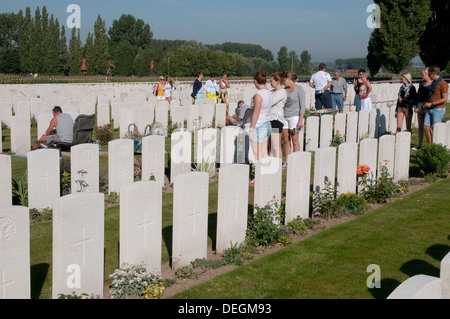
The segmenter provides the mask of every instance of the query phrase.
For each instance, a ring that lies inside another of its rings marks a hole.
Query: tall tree
[[[290,68],[290,62],[289,60],[287,47],[283,46],[282,46],[278,52],[277,55],[277,62],[278,60],[280,70],[284,71],[288,71]]]
[[[10,13],[4,13],[0,14],[0,73],[19,73],[21,68],[20,67],[20,58],[19,53],[17,48],[18,38],[18,33],[20,21],[22,16],[22,11],[18,14]]]
[[[426,28],[419,41],[420,48],[421,50],[419,55],[424,64],[428,66],[435,65],[439,66],[443,71],[448,66],[450,59],[450,47],[449,43],[450,39],[450,0],[431,0],[431,9],[432,13],[426,25]]]
[[[378,73],[382,65],[381,62],[382,58],[379,55],[379,50],[376,49],[383,46],[379,31],[380,30],[376,29],[371,33],[371,35],[368,46],[368,53],[366,58],[369,71],[372,77],[375,77]]]
[[[399,73],[407,67],[412,59],[418,55],[420,51],[418,41],[425,29],[425,26],[431,14],[430,7],[430,0],[376,0],[374,1],[380,8],[381,25],[379,29],[380,39],[383,44],[381,47],[376,47],[377,52],[375,55],[380,57],[382,65],[395,74]]]
[[[300,61],[300,67],[299,74],[305,75],[309,75],[310,74],[310,70],[311,54],[306,50],[305,50],[301,52]]]
[[[32,71],[31,62],[31,54],[30,50],[31,46],[31,35],[33,28],[33,24],[30,7],[27,7],[25,11],[25,16],[21,20],[19,28],[18,39],[19,40],[18,47],[18,51],[19,53],[22,72],[28,73]]]
[[[44,47],[42,46],[43,40],[42,19],[41,12],[38,6],[35,11],[35,15],[33,23],[32,22],[33,27],[31,32],[30,45],[30,62],[31,72],[35,72],[40,73],[43,69],[43,51]],[[46,14],[46,11],[43,12]]]
[[[94,31],[93,54],[93,61],[90,62],[93,73],[100,74],[105,74],[108,67],[109,51],[108,42],[108,38],[104,20],[102,20],[100,14],[94,24]]]
[[[144,23],[143,19],[137,19],[133,16],[128,14],[128,15],[123,14],[118,20],[114,20],[108,32],[110,40],[113,45],[117,45],[123,42],[128,42],[133,48],[136,55],[140,47],[144,49],[148,45],[149,45],[153,36],[149,25]]]
[[[71,37],[69,44],[68,65],[71,74],[81,74],[82,56],[83,52],[82,45],[80,38],[80,29],[72,28]]]
[[[68,60],[69,62],[69,54],[67,46],[67,41],[64,24],[63,26],[62,24],[60,38],[59,57],[59,61],[61,68],[64,72],[66,74],[68,73],[69,69]]]
[[[115,46],[113,54],[114,65],[113,74],[123,76],[129,76],[133,74],[133,70],[135,55],[133,46],[127,41],[123,41]]]

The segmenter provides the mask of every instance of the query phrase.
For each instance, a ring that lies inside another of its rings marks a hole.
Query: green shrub
[[[416,159],[420,169],[426,174],[436,174],[441,177],[446,177],[447,175],[448,165],[450,161],[450,154],[445,146],[438,144],[429,144],[431,145],[426,145],[419,149],[419,150],[416,154]]]
[[[248,224],[246,241],[249,245],[258,246],[270,246],[277,243],[286,244],[290,240],[286,237],[287,233],[287,229],[282,224],[285,215],[284,204],[280,205],[277,201],[273,200],[263,207],[255,206],[255,211],[248,216]]]
[[[366,206],[366,201],[364,197],[357,194],[348,192],[349,193],[344,193],[338,196],[337,199],[337,203],[340,207],[344,207],[347,211],[349,213],[354,215],[358,215],[364,213]]]

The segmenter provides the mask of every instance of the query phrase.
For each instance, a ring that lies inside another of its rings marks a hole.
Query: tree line
[[[19,74],[28,74],[32,73],[56,75],[78,75],[84,73],[95,75],[146,76],[165,74],[179,77],[192,76],[200,71],[205,74],[226,72],[233,76],[243,76],[252,75],[257,71],[263,69],[270,73],[282,70],[290,70],[300,74],[309,74],[311,57],[307,50],[302,51],[299,59],[295,51],[288,51],[287,47],[281,47],[275,60],[271,51],[263,48],[259,45],[226,42],[222,44],[206,45],[194,40],[159,40],[154,38],[149,24],[131,15],[124,14],[118,19],[114,20],[110,28],[106,28],[105,22],[99,14],[94,24],[94,30],[88,33],[83,45],[79,29],[73,28],[67,30],[44,6],[41,10],[38,6],[33,15],[29,7],[16,13],[0,13],[0,73]]]

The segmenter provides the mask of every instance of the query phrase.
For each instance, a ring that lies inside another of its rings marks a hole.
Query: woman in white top
[[[216,88],[217,84],[215,78],[215,73],[211,74],[211,77],[205,84],[206,97],[208,98],[212,98],[215,100],[215,104],[217,104],[217,90]]]
[[[167,74],[166,79],[166,81],[164,89],[164,92],[165,98],[169,103],[170,104],[172,100],[172,93],[173,79],[169,76]]]
[[[272,95],[266,86],[267,78],[266,80],[267,73],[263,71],[255,73],[254,80],[255,86],[258,90],[254,97],[252,102],[253,110],[253,114],[251,120],[249,135],[251,141],[252,149],[254,153],[256,161],[268,156],[268,142],[271,132],[271,127],[270,118],[272,102]]]
[[[281,144],[282,131],[284,124],[285,120],[284,115],[284,107],[286,102],[287,96],[286,90],[282,87],[281,82],[281,76],[279,72],[271,74],[271,83],[270,83],[273,88],[272,92],[273,99],[270,117],[272,131],[270,141],[271,141],[269,146],[271,155],[277,157],[282,158],[283,156]]]

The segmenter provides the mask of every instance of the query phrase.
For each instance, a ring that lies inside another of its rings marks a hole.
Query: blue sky
[[[369,4],[373,4],[373,0],[287,0],[281,1],[255,0],[226,0],[222,1],[202,0],[130,0],[126,1],[110,0],[17,0],[9,1],[1,0],[0,12],[17,12],[29,6],[33,16],[36,8],[46,6],[48,12],[58,18],[60,24],[65,24],[71,13],[66,11],[69,4],[78,4],[81,9],[81,36],[84,43],[87,33],[93,31],[93,24],[99,14],[106,23],[107,30],[111,25],[113,20],[119,19],[122,14],[130,14],[145,21],[149,24],[155,39],[182,40],[196,40],[205,44],[232,42],[258,44],[276,54],[281,46],[286,46],[289,51],[294,50],[299,56],[302,50],[307,50],[311,53],[313,61],[329,62],[341,58],[365,57],[367,53],[367,44],[371,32],[366,23],[370,13],[365,12]],[[65,34],[70,37],[70,30]]]

